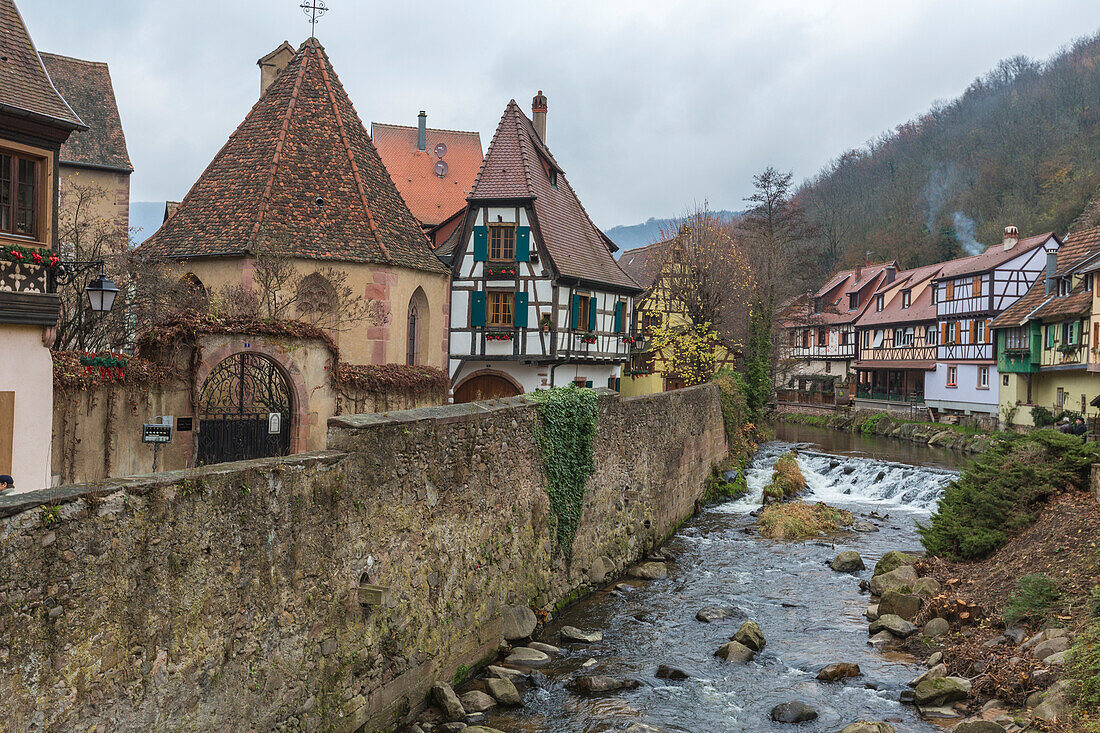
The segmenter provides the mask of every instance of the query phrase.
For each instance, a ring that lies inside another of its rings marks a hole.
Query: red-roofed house
[[[642,290],[620,267],[612,255],[617,248],[592,222],[545,142],[546,98],[540,93],[533,99],[533,123],[512,99],[506,107],[471,192],[461,225],[436,251],[452,265],[450,372],[455,402],[512,395],[573,382],[596,387],[617,386],[622,365],[629,357],[629,334],[634,296]]]
[[[445,240],[461,222],[466,203],[483,160],[480,133],[428,128],[426,124],[426,113],[421,110],[416,127],[376,123],[371,124],[372,140],[387,170],[410,210],[437,245]]]

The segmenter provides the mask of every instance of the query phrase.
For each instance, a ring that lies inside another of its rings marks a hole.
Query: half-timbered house
[[[593,387],[617,387],[622,365],[629,357],[629,328],[633,315],[633,297],[642,290],[619,266],[612,255],[617,248],[592,222],[545,142],[546,99],[541,93],[533,99],[533,123],[512,99],[507,105],[468,200],[463,222],[436,252],[452,265],[450,325],[450,373],[455,402],[511,395],[571,383]]]
[[[999,403],[999,379],[990,324],[993,318],[1007,309],[1025,295],[1044,270],[1047,251],[1057,251],[1062,242],[1051,232],[1020,240],[1016,227],[1008,226],[1001,245],[990,246],[984,253],[947,262],[933,281],[933,293],[940,332],[935,371],[928,374],[925,381],[925,401],[928,406],[940,412],[952,414],[975,414],[997,416]]]

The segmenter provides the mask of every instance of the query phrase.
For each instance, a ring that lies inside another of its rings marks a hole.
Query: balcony
[[[903,393],[899,391],[881,391],[870,389],[857,388],[856,395],[856,399],[872,400],[886,402],[915,405],[924,405],[924,397],[923,393]]]

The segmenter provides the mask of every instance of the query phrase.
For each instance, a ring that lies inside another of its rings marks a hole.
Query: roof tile
[[[88,127],[86,131],[74,132],[61,147],[60,161],[129,171],[133,170],[129,155],[107,63],[87,61],[43,52],[41,57],[55,86]]]
[[[49,119],[68,129],[80,129],[84,127],[83,122],[69,106],[53,85],[16,6],[13,0],[0,0],[0,106],[11,107],[36,116]]]

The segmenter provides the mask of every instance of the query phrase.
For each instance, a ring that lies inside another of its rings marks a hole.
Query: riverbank
[[[788,409],[783,409],[772,414],[772,419],[776,422],[803,425],[860,434],[887,437],[915,442],[935,447],[940,447],[966,453],[981,453],[987,449],[997,433],[984,432],[968,426],[905,420],[901,420],[882,412],[855,410],[848,412],[828,414],[792,411]]]

